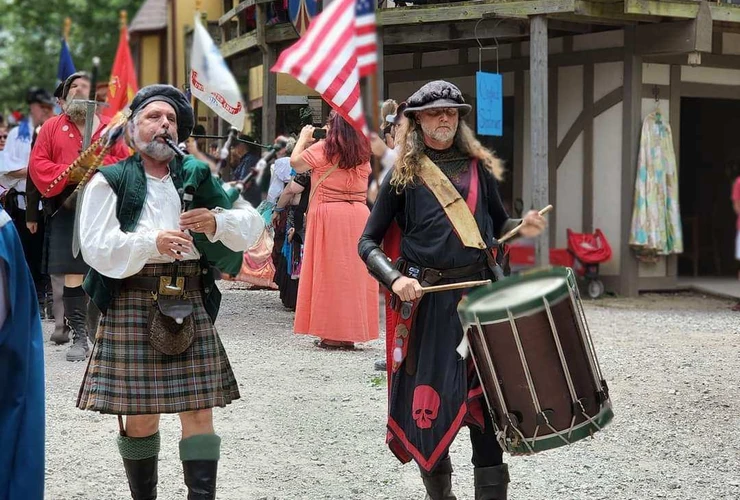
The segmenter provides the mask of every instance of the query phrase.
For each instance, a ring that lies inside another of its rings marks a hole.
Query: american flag
[[[314,18],[304,36],[296,43],[282,53],[272,71],[290,74],[298,80],[316,91],[346,120],[357,130],[366,132],[366,125],[363,113],[359,82],[359,78],[373,73],[377,65],[377,44],[373,4],[374,0],[333,0],[323,12]]]

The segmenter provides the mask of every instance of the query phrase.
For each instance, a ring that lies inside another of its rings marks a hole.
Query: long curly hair
[[[400,150],[390,182],[399,194],[405,187],[413,185],[421,167],[421,157],[425,147],[421,125],[410,116],[405,132],[400,141]],[[503,180],[504,170],[501,160],[491,151],[483,146],[475,136],[470,128],[464,121],[460,120],[454,139],[454,144],[464,153],[471,157],[478,159],[480,164],[489,170],[497,180]]]
[[[325,158],[333,163],[337,163],[340,169],[351,169],[368,162],[371,154],[369,141],[364,135],[359,133],[345,120],[336,112],[332,112],[327,121],[328,129],[324,149]]]

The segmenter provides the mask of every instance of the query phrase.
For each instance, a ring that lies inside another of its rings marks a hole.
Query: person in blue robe
[[[45,437],[44,362],[42,330],[35,287],[30,271],[25,260],[20,238],[8,214],[0,206],[0,500],[42,500],[44,495],[44,441]]]

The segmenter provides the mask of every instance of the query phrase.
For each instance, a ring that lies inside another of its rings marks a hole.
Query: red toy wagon
[[[599,264],[609,261],[612,255],[612,250],[603,232],[599,228],[593,233],[576,233],[568,228],[567,233],[568,249],[550,249],[550,261],[551,265],[573,268],[577,275],[583,277],[586,281],[586,289],[588,296],[594,299],[601,297],[604,292],[604,286],[599,277]],[[533,242],[529,240],[517,240],[508,247],[510,268],[513,272],[535,266],[535,255]]]

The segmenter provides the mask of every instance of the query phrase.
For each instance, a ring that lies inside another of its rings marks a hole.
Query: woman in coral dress
[[[369,215],[366,200],[368,178],[371,172],[369,142],[337,114],[332,113],[327,123],[327,138],[313,144],[313,126],[305,126],[291,156],[291,164],[296,172],[311,171],[311,190],[307,219],[304,255],[299,285],[294,333],[318,336],[317,345],[324,348],[353,348],[355,343],[378,339],[378,286],[357,254],[357,245]]]

